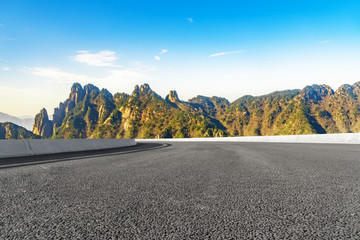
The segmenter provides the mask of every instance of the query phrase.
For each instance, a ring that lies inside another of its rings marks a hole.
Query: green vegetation
[[[0,139],[40,139],[41,137],[29,131],[24,128],[17,125],[9,122],[4,122],[6,123],[0,123]]]
[[[262,96],[243,96],[230,104],[225,98],[198,96],[191,99],[187,102],[181,101],[175,91],[171,91],[169,95],[164,99],[155,93],[147,84],[136,86],[132,94],[118,93],[113,95],[105,89],[101,90],[90,84],[83,87],[79,84],[74,84],[68,99],[55,109],[53,138],[180,138],[203,137],[279,135],[354,132],[360,131],[360,82],[352,86],[344,85],[335,92],[327,85],[316,85],[308,86],[301,90],[293,90],[279,91]],[[39,124],[47,121],[46,109],[38,117]]]

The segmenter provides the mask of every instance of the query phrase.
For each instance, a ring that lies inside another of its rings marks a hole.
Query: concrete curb
[[[0,140],[0,158],[14,157],[29,156],[49,154],[71,152],[76,152],[92,150],[97,150],[124,147],[136,145],[135,139],[20,139],[18,140]]]
[[[315,143],[338,144],[360,144],[360,133],[344,133],[340,134],[324,134],[302,135],[290,135],[268,136],[263,136],[241,137],[230,137],[208,138],[188,138],[166,139],[136,139],[137,142],[191,142],[268,142],[291,143]]]

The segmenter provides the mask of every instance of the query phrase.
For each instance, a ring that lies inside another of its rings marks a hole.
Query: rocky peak
[[[113,96],[112,95],[107,89],[103,88],[103,90],[102,88],[100,92],[102,96],[104,96],[112,98]]]
[[[159,96],[154,92],[153,91],[148,84],[144,84],[140,86],[140,96],[150,97]]]
[[[214,104],[214,105],[222,107],[227,107],[229,105],[229,101],[225,98],[214,96],[210,98],[211,100]]]
[[[90,94],[91,92],[95,90],[99,90],[100,89],[95,86],[91,84],[88,84],[84,86],[84,91],[86,95]]]
[[[346,84],[345,84],[341,86],[337,89],[336,94],[350,94],[352,93],[354,88],[353,87],[353,86]]]
[[[148,84],[144,84],[139,87],[140,86],[136,85],[133,92],[131,96],[134,97],[151,97],[156,95],[152,90]]]
[[[225,98],[215,96],[209,97],[199,95],[191,99],[189,99],[190,104],[191,103],[195,103],[200,104],[204,106],[225,106],[225,107],[229,105],[229,101]]]
[[[53,118],[53,122],[55,127],[60,127],[65,116],[65,108],[66,108],[64,103],[60,103],[58,108],[55,108],[54,111]]]
[[[53,122],[49,120],[47,112],[45,108],[41,109],[40,113],[35,116],[35,122],[33,126],[33,133],[44,137],[49,138],[53,135]]]
[[[74,83],[71,88],[71,93],[75,93],[81,91],[82,91],[82,87],[81,84],[77,83]]]
[[[360,94],[360,82],[356,82],[352,87],[353,87],[353,93],[357,95],[358,97]]]
[[[210,108],[208,107],[213,108],[214,106],[213,102],[211,101],[209,97],[206,97],[204,96],[199,95],[193,98],[188,100],[189,103],[200,105],[201,107]]]
[[[169,95],[166,96],[166,100],[167,100],[173,103],[177,103],[180,102],[177,92],[175,90],[171,90],[173,91],[170,91]]]
[[[107,108],[111,109],[115,107],[114,103],[112,102],[114,101],[113,96],[108,90],[103,88],[100,92],[98,96],[94,101],[96,103],[100,106],[104,105]]]
[[[148,91],[152,91],[149,85],[145,83],[146,84],[141,85],[140,90],[140,92],[145,93],[150,92]]]
[[[116,93],[114,96],[114,98],[115,102],[119,101],[123,99],[125,99],[129,97],[129,95],[125,93]]]
[[[86,84],[83,89],[79,83],[74,83],[71,89],[69,96],[69,98],[62,103],[59,104],[59,107],[54,109],[53,122],[55,128],[61,126],[63,120],[68,112],[70,112],[77,104],[83,100],[84,100],[85,96],[89,96],[93,91],[98,90],[98,88],[91,84]]]
[[[360,81],[359,81],[353,84],[354,89],[355,87],[360,88]]]
[[[132,91],[132,96],[135,97],[139,96],[140,90],[139,86],[137,84],[134,88],[133,93]]]
[[[81,101],[83,100],[85,93],[82,87],[79,83],[74,83],[71,89],[71,94],[70,92],[69,99],[70,101],[75,103],[76,104]]]
[[[326,97],[334,94],[334,92],[331,88],[330,86],[324,85],[310,85],[312,86],[307,86],[300,92],[299,96],[306,100],[312,100],[316,102],[321,100]]]

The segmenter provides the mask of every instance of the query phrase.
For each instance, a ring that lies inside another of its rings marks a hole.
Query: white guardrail
[[[289,135],[267,136],[260,136],[238,137],[230,137],[208,138],[178,138],[156,139],[136,139],[137,142],[199,142],[267,142],[290,143],[313,143],[336,144],[360,144],[360,133],[343,133],[339,134],[323,134],[301,135]]]
[[[344,133],[342,134],[325,134],[303,135],[290,135],[268,136],[235,137],[203,138],[184,138],[148,139],[120,139],[37,139],[5,140],[0,140],[0,158],[14,157],[29,156],[60,153],[107,149],[137,145],[136,142],[266,142],[289,143],[313,143],[336,144],[360,144],[360,133]]]
[[[49,154],[63,153],[68,152],[76,152],[94,150],[108,149],[115,148],[131,146],[136,145],[135,139],[20,139],[18,140],[0,140],[0,158],[14,157],[29,156]]]

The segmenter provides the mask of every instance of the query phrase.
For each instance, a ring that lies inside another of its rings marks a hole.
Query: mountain
[[[205,116],[194,108],[190,103],[183,102],[178,99],[176,92],[173,91],[164,99],[153,91],[147,84],[135,87],[133,93],[129,95],[125,93],[117,93],[113,95],[105,89],[100,89],[93,85],[89,84],[83,87],[79,84],[74,84],[71,89],[70,96],[55,109],[53,117],[53,123],[54,129],[53,138],[156,138],[177,137],[226,136],[226,132],[218,127],[212,122],[211,118]],[[33,129],[41,129],[40,121],[36,121]],[[46,136],[37,130],[35,131],[43,136]]]
[[[34,119],[29,117],[16,117],[9,115],[5,113],[0,112],[0,122],[11,122],[15,124],[23,127],[29,130],[32,130],[34,122]]]
[[[48,138],[52,137],[53,133],[53,122],[49,120],[47,112],[45,108],[43,108],[40,112],[40,113],[35,116],[35,122],[33,126],[33,133],[38,135],[43,136],[46,138]]]
[[[10,122],[6,122],[4,123],[0,123],[0,139],[40,139],[41,137],[29,131],[22,127]]]
[[[243,136],[309,134],[360,132],[360,82],[353,85],[344,85],[335,91],[326,85],[317,85],[307,86],[301,90],[291,90],[279,91],[261,96],[244,96],[231,103],[226,98],[200,96],[184,101],[180,100],[177,92],[173,90],[164,98],[155,93],[148,84],[135,87],[132,94],[120,93],[113,95],[105,89],[100,89],[90,83],[83,87],[77,83],[72,86],[69,97],[54,110],[53,121],[49,120],[45,108],[36,117],[33,132],[45,137],[60,138],[157,138]]]

